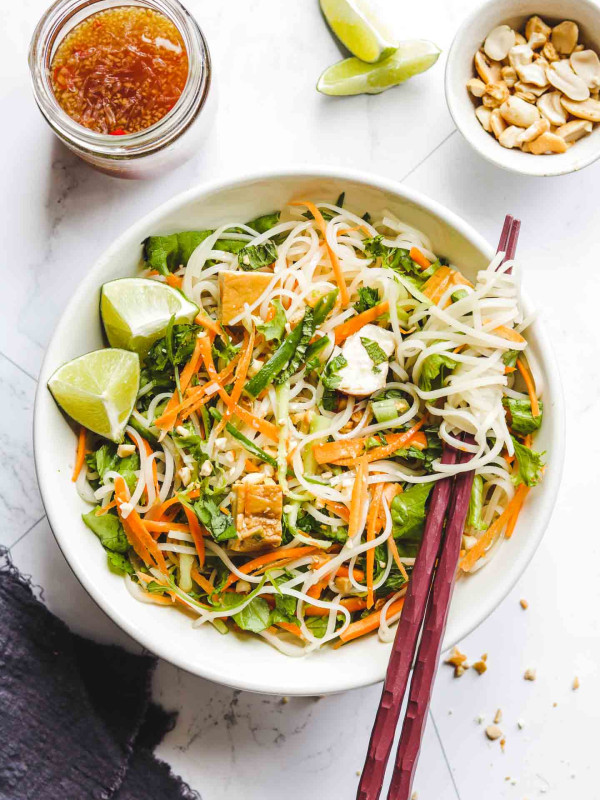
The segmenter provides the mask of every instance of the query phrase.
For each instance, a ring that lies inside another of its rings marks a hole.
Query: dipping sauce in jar
[[[60,106],[72,119],[89,129],[105,134],[122,135],[144,130],[159,121],[174,107],[181,95],[188,77],[188,56],[181,34],[172,21],[156,10],[129,5],[110,8],[92,15],[75,26],[59,45],[51,63],[51,78],[53,91]]]

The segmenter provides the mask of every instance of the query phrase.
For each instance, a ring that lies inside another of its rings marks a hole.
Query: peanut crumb
[[[520,720],[517,720],[517,726],[519,730],[522,730],[524,728],[525,724],[525,723],[522,719],[518,719]]]
[[[527,668],[524,674],[524,679],[530,681],[535,681],[536,679],[536,670],[531,668]]]
[[[472,665],[474,670],[480,675],[481,675],[486,672],[488,668],[486,662],[482,659],[476,662]]]
[[[490,725],[486,727],[485,732],[486,735],[489,740],[494,741],[500,738],[504,735],[503,734],[500,728],[496,725]]]
[[[553,702],[553,708],[556,708],[558,704],[557,702]]]
[[[454,667],[454,677],[461,677],[469,666],[467,662],[467,656],[460,651],[457,647],[454,647],[445,663]]]
[[[580,687],[580,682],[578,677],[576,675],[575,677],[572,684],[572,689],[575,690],[579,689]]]
[[[502,718],[502,712],[500,708],[498,708],[494,717],[493,721],[495,724],[499,724],[501,722]]]
[[[413,792],[413,794],[411,796],[411,800],[418,800],[418,794],[417,792]]]
[[[527,600],[523,598],[520,601],[521,608],[524,610],[528,609],[529,605]]]
[[[500,741],[500,746],[503,753],[505,751],[506,739],[504,738],[503,737]]]

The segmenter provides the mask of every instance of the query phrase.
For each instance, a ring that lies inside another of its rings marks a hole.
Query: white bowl
[[[491,0],[478,8],[461,24],[449,51],[445,75],[445,90],[447,103],[455,124],[470,145],[483,157],[504,169],[531,176],[555,176],[580,170],[600,158],[600,125],[596,125],[591,134],[576,143],[564,153],[538,156],[515,149],[508,149],[501,146],[494,136],[484,130],[475,116],[476,102],[466,88],[467,81],[474,76],[473,58],[490,31],[500,24],[507,24],[521,32],[528,17],[537,14],[551,25],[564,20],[572,20],[580,26],[580,40],[600,54],[600,6],[589,0]]]
[[[85,507],[70,479],[76,444],[73,430],[54,402],[45,384],[58,365],[103,345],[99,308],[99,291],[103,282],[136,274],[143,239],[150,234],[165,234],[179,230],[215,227],[225,222],[250,219],[283,206],[291,199],[304,197],[332,201],[344,190],[348,206],[363,212],[387,208],[431,237],[434,250],[460,266],[471,277],[489,262],[493,249],[461,218],[417,192],[385,179],[343,169],[307,168],[208,184],[176,196],[130,228],[104,253],[82,282],[64,312],[47,351],[36,399],[34,433],[37,474],[47,514],[59,545],[74,572],[94,600],[118,625],[150,651],[186,670],[219,683],[251,691],[289,695],[319,695],[367,685],[383,679],[391,647],[371,636],[335,651],[329,648],[302,659],[287,658],[257,638],[243,638],[233,633],[223,636],[209,626],[193,629],[189,618],[180,612],[138,602],[130,596],[122,579],[109,572],[101,545],[80,520]],[[548,468],[543,483],[530,495],[512,540],[502,545],[492,563],[456,587],[444,643],[449,648],[477,626],[507,594],[531,558],[546,528],[556,498],[564,452],[564,432],[562,391],[551,347],[538,321],[530,328],[530,341],[547,380],[544,423],[539,438],[539,448],[547,451]],[[498,233],[504,220],[498,219]]]

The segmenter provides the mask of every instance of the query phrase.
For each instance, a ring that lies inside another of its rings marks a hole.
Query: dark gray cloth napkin
[[[29,583],[13,566],[6,550],[0,549],[0,800],[190,800],[201,797],[171,773],[169,766],[154,757],[152,751],[174,723],[175,715],[169,714],[150,701],[150,682],[156,659],[131,654],[118,647],[97,644],[73,634],[34,597]]]

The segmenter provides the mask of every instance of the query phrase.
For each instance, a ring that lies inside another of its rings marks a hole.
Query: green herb
[[[419,382],[419,387],[425,391],[431,391],[432,389],[441,387],[448,371],[450,372],[456,368],[457,362],[445,355],[434,353],[427,357],[423,362]]]
[[[198,518],[211,534],[213,539],[217,542],[226,541],[237,537],[236,529],[231,516],[221,511],[220,504],[225,497],[225,493],[212,493],[207,491],[201,498],[193,504],[193,508]]]
[[[285,312],[279,298],[275,298],[271,303],[275,311],[273,318],[268,322],[262,325],[258,325],[257,328],[267,342],[272,341],[280,343],[284,335],[286,322],[287,321]]]
[[[182,266],[186,266],[192,253],[201,242],[211,235],[212,231],[207,230],[203,231],[189,231],[163,236],[150,236],[143,242],[143,257],[148,267],[157,271],[163,275],[167,275]]]
[[[299,325],[301,328],[301,335],[292,357],[284,370],[275,377],[274,382],[277,385],[284,383],[292,377],[305,360],[307,349],[315,330],[313,314],[312,308],[307,307],[305,311],[303,320]]]
[[[159,442],[158,440],[158,436],[154,433],[147,427],[141,423],[132,415],[129,420],[129,425],[135,430],[145,439],[151,444],[156,446]]]
[[[426,504],[432,487],[432,483],[410,485],[393,499],[391,507],[391,512],[393,527],[393,535],[395,539],[420,540],[422,536],[426,517]]]
[[[175,444],[193,457],[196,462],[201,465],[209,459],[206,442],[201,436],[197,434],[192,426],[189,424],[184,426],[187,435],[183,436],[177,432],[172,433]]]
[[[439,259],[424,270],[411,258],[407,249],[390,246],[383,244],[383,236],[379,235],[363,241],[366,255],[373,258],[381,258],[383,267],[391,269],[401,274],[408,279],[418,288],[442,266],[442,260]]]
[[[96,514],[96,508],[81,517],[86,525],[99,539],[104,548],[119,553],[126,553],[129,548],[129,544],[121,523],[117,515],[108,512],[98,516]]]
[[[275,607],[271,612],[269,622],[269,626],[277,622],[292,623],[298,624],[298,620],[296,614],[297,599],[289,595],[277,594],[275,597]]]
[[[305,618],[305,625],[316,638],[323,638],[327,632],[328,616],[309,616]]]
[[[313,315],[315,327],[319,327],[327,318],[333,309],[339,293],[339,289],[336,289],[320,297],[313,307]]]
[[[268,214],[263,215],[247,223],[247,226],[251,228],[260,234],[266,232],[279,223],[280,217],[280,212],[276,211]]]
[[[100,482],[103,482],[106,473],[110,471],[118,472],[124,479],[130,491],[133,492],[137,483],[137,476],[136,472],[140,470],[140,461],[139,456],[136,452],[127,457],[121,458],[117,455],[117,445],[112,443],[105,443],[96,450],[86,455],[86,463],[90,471],[97,472],[99,476]]]
[[[319,538],[324,538],[338,543],[343,544],[347,541],[348,535],[347,528],[342,526],[337,527],[333,527],[320,522],[310,515],[307,511],[301,510],[298,514],[296,522],[296,528],[301,531],[311,536]]]
[[[332,390],[337,388],[341,382],[341,377],[338,373],[349,364],[346,359],[340,352],[339,354],[330,360],[327,364],[321,376],[321,381],[326,389]]]
[[[310,344],[307,348],[305,356],[306,360],[306,365],[308,370],[317,369],[322,365],[318,355],[330,342],[329,336],[325,335]]]
[[[125,556],[117,552],[111,551],[107,551],[107,560],[110,571],[119,575],[130,574],[130,575],[134,574],[135,570],[129,559]]]
[[[515,432],[524,435],[533,433],[539,429],[541,425],[543,416],[543,402],[539,403],[540,412],[538,416],[534,416],[532,412],[531,402],[526,399],[504,398],[503,403],[509,414],[510,418],[510,426]]]
[[[379,292],[376,288],[366,286],[358,288],[359,300],[353,304],[356,311],[359,314],[377,305],[381,302]]]
[[[237,613],[233,614],[233,618],[237,625],[243,630],[258,633],[269,627],[271,611],[269,606],[264,598],[255,596],[242,610]],[[245,601],[248,596],[234,592],[227,592],[222,595],[220,606],[225,609],[229,608],[233,609]]]
[[[158,386],[172,387],[175,382],[176,368],[188,362],[195,348],[197,336],[203,329],[199,325],[185,323],[173,324],[173,317],[165,336],[155,342],[145,358],[143,374],[147,381],[152,381]]]
[[[406,584],[406,580],[394,562],[388,576],[384,582],[376,591],[377,596],[381,597],[385,597],[391,593],[399,590]]]
[[[214,338],[212,349],[213,360],[218,364],[220,370],[224,369],[235,357],[240,350],[242,344],[235,345],[227,334],[223,329],[223,334]]]
[[[225,428],[231,436],[241,443],[248,452],[277,469],[277,463],[276,459],[269,455],[251,440],[249,439],[230,423],[226,423]],[[222,420],[222,415],[216,408],[211,408],[209,412],[212,417],[218,421]]]
[[[483,502],[483,478],[479,475],[475,475],[473,482],[470,499],[466,523],[467,530],[482,531],[486,529],[485,525],[482,518]]]
[[[238,262],[241,269],[245,271],[253,271],[270,265],[277,259],[277,247],[271,240],[267,240],[259,245],[245,245],[238,253]]]
[[[336,411],[338,406],[338,402],[339,394],[333,389],[329,389],[325,388],[322,397],[321,402],[321,406],[324,410],[331,411]]]
[[[325,208],[320,209],[322,217],[326,222],[332,219],[338,214]],[[338,197],[334,205],[339,206],[337,207],[342,208],[344,203],[345,197],[345,192],[342,192]],[[307,211],[303,215],[308,219],[313,219],[313,215],[311,211]]]
[[[541,471],[544,466],[543,457],[544,453],[537,452],[522,444],[512,436],[518,469],[517,473],[513,478],[514,485],[524,484],[530,487],[537,485],[541,479]]]
[[[373,371],[379,372],[378,366],[385,362],[387,363],[388,358],[385,352],[377,342],[366,337],[360,337],[360,341],[367,353],[373,364]]]

